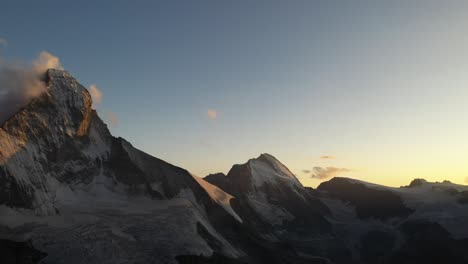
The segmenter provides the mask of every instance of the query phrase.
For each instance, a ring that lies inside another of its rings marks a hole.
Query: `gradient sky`
[[[0,54],[5,58],[31,60],[41,51],[47,50],[60,58],[65,68],[87,87],[94,83],[104,93],[103,102],[97,107],[100,114],[107,122],[118,117],[119,123],[111,128],[113,134],[127,139],[140,149],[201,176],[214,172],[227,172],[234,163],[242,163],[265,152],[274,155],[292,170],[305,185],[315,186],[322,181],[310,178],[316,166],[315,174],[341,175],[393,186],[407,185],[413,178],[421,177],[433,181],[445,179],[464,184],[468,179],[468,1],[460,1],[228,1],[202,1],[2,1],[0,11],[0,43]]]

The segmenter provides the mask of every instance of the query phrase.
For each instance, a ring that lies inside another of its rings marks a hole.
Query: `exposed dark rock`
[[[427,184],[427,181],[424,179],[414,179],[409,185],[409,186],[407,187],[412,188],[424,185],[425,184]]]
[[[448,231],[441,227],[439,224],[426,221],[408,221],[401,225],[401,230],[406,238],[406,242],[394,254],[389,263],[396,264],[443,264],[447,263],[456,264],[464,264],[468,263],[468,252],[466,249],[468,245],[467,240],[457,240],[451,237]]]
[[[31,242],[17,242],[8,240],[0,239],[0,263],[5,264],[34,264],[39,263],[40,260],[48,255],[37,250],[32,246]]]
[[[192,255],[187,255],[177,256],[176,259],[180,264],[248,264],[245,262],[243,262],[239,260],[233,259],[216,253],[209,257]]]
[[[0,204],[3,204],[7,206],[14,207],[31,209],[33,207],[34,193],[34,189],[26,185],[20,183],[14,178],[10,176],[8,170],[5,168],[0,167]]]
[[[463,191],[459,193],[459,197],[458,202],[462,204],[468,204],[468,191]]]
[[[361,236],[361,243],[360,256],[363,263],[375,264],[384,263],[392,254],[395,243],[395,235],[389,232],[374,230],[376,231],[371,231]]]

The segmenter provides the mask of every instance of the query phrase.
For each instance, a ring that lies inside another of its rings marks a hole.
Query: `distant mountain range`
[[[125,139],[113,137],[105,124],[93,109],[90,93],[68,72],[50,69],[45,75],[47,91],[27,104],[2,124],[0,130],[0,263],[94,264],[119,263],[300,263],[335,263],[339,264],[366,263],[373,264],[468,263],[468,187],[447,182],[433,183],[418,179],[406,187],[392,188],[346,178],[335,178],[323,183],[316,189],[305,187],[287,167],[270,154],[263,154],[240,165],[234,165],[227,175],[220,173],[200,178],[183,169],[151,156],[135,148]]]

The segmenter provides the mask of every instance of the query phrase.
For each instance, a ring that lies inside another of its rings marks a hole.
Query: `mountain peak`
[[[409,186],[411,188],[412,188],[424,185],[428,183],[427,180],[421,178],[417,178],[412,181],[411,182]]]
[[[66,106],[82,106],[84,105],[90,108],[92,104],[91,96],[87,89],[83,86],[68,72],[64,70],[48,69],[46,73],[46,78],[47,92],[53,95],[55,100],[63,101],[67,101],[72,104]]]
[[[64,110],[75,118],[78,114],[78,112],[87,113],[91,112],[92,102],[91,96],[85,87],[78,83],[78,82],[71,74],[64,70],[49,69],[39,78],[45,83],[45,91],[32,98],[22,107],[12,114],[12,116],[3,123],[7,123],[11,119],[15,119],[15,116],[22,115],[26,112],[30,113],[35,112],[39,112],[48,107],[52,107],[54,112],[57,112],[51,117],[57,117],[57,114],[62,114]]]
[[[265,158],[269,159],[273,159],[277,160],[274,156],[268,153],[262,153],[258,158],[258,159]]]
[[[6,179],[6,187],[0,183],[0,190],[7,194],[0,197],[0,204],[36,210],[40,214],[54,213],[54,200],[51,196],[60,185],[50,185],[59,182],[65,186],[71,182],[89,183],[100,171],[96,160],[108,156],[110,150],[111,136],[107,128],[92,108],[92,102],[90,93],[72,75],[65,71],[48,69],[43,76],[45,91],[32,99],[3,123],[0,129],[0,178]],[[11,195],[14,190],[18,197]]]
[[[64,70],[48,69],[47,72],[47,94],[50,100],[49,101],[57,112],[58,116],[66,127],[72,127],[76,134],[80,136],[85,134],[91,120],[91,117],[94,111],[92,108],[92,99],[90,94],[86,88],[79,83],[71,74]]]
[[[68,71],[59,69],[52,68],[48,68],[50,69],[47,69],[46,74],[49,76],[68,77],[73,77]]]
[[[285,181],[289,182],[297,186],[303,186],[296,177],[288,168],[272,155],[267,153],[263,153],[258,158],[249,160],[248,163],[254,182],[255,186],[260,186],[267,182],[273,183],[271,182]]]

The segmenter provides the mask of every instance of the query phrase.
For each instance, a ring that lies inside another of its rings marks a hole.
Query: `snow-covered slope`
[[[219,188],[212,184],[197,176],[193,175],[194,179],[203,187],[214,201],[220,205],[230,214],[238,221],[242,223],[242,219],[239,216],[233,209],[231,205],[231,201],[234,197],[233,196],[228,194]]]
[[[302,188],[302,185],[289,169],[274,157],[271,155],[266,153],[257,158],[258,159],[253,159],[248,162],[252,177],[253,183],[255,187],[260,187],[266,183],[271,184],[288,184],[292,187]]]
[[[209,182],[219,187],[245,203],[255,211],[266,222],[274,226],[279,226],[295,220],[299,211],[307,208],[311,211],[317,212],[324,209],[310,204],[315,203],[313,198],[310,194],[290,171],[287,167],[270,154],[262,154],[258,158],[249,160],[247,163],[233,166],[227,176],[220,174],[210,175],[204,178]]]

